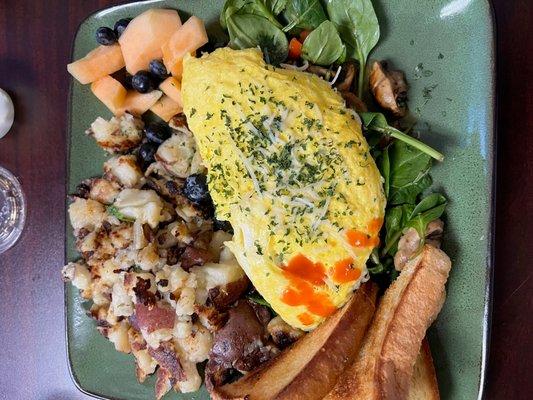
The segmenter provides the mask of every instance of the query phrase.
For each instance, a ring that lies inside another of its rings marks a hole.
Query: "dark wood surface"
[[[13,129],[0,143],[0,164],[10,170],[20,178],[27,197],[29,214],[26,228],[19,243],[0,257],[0,399],[17,400],[45,399],[50,400],[87,399],[74,386],[69,376],[66,355],[63,310],[63,288],[58,274],[64,260],[65,226],[66,118],[69,80],[64,68],[69,60],[72,40],[78,25],[88,14],[98,9],[118,2],[110,0],[0,0],[0,86],[13,96],[16,106],[16,121]],[[533,282],[531,278],[533,267],[533,109],[531,79],[533,73],[531,59],[533,28],[531,0],[494,0],[497,28],[498,82],[497,86],[498,120],[498,170],[493,321],[486,399],[533,399],[532,367],[533,363]]]

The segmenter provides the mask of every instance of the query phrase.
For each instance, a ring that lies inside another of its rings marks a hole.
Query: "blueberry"
[[[131,20],[131,18],[127,18],[123,19],[117,20],[114,26],[114,31],[117,37],[120,37],[128,25]]]
[[[151,142],[158,144],[160,144],[170,137],[171,133],[168,125],[161,123],[151,123],[145,127],[145,132],[146,138]]]
[[[132,75],[128,74],[126,74],[123,79],[123,86],[127,89],[133,89],[132,81],[133,77]]]
[[[215,218],[213,221],[213,230],[216,231],[222,230],[223,231],[233,234],[233,229],[230,223],[231,222],[219,220]]]
[[[213,219],[215,215],[215,209],[214,205],[210,196],[209,195],[208,201],[199,204],[195,204],[196,206],[201,212],[204,219]]]
[[[223,41],[217,41],[210,39],[207,43],[198,49],[197,52],[198,54],[207,53],[211,53],[217,49],[222,47],[226,47],[227,45],[228,44]]]
[[[146,142],[140,146],[138,154],[142,168],[145,169],[152,163],[155,161],[155,154],[158,148],[158,145],[150,142]]]
[[[156,77],[160,79],[165,79],[168,75],[167,69],[161,60],[160,60],[155,59],[150,62],[149,67],[150,72]]]
[[[155,86],[152,77],[149,72],[145,71],[138,71],[132,78],[132,85],[133,89],[134,89],[140,93],[147,93],[153,90]]]
[[[185,197],[192,202],[196,204],[206,204],[210,202],[211,198],[208,190],[207,179],[206,175],[202,174],[192,174],[187,177],[182,190]]]
[[[114,44],[117,40],[117,37],[115,33],[111,28],[105,27],[100,27],[96,32],[96,40],[99,44],[107,46]]]

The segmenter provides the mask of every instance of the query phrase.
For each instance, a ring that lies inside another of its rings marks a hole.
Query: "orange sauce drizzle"
[[[323,264],[319,262],[315,263],[302,254],[297,254],[291,258],[289,262],[285,267],[284,272],[288,273],[304,280],[316,285],[323,285],[326,278],[326,272],[325,268]]]
[[[376,247],[379,243],[379,238],[378,234],[384,220],[380,218],[374,218],[368,225],[368,233],[362,232],[357,230],[351,229],[346,232],[346,236],[349,244],[355,247]]]
[[[334,264],[332,278],[334,282],[339,283],[346,283],[351,282],[356,280],[360,277],[361,273],[360,269],[359,269],[353,265],[353,258],[347,258]]]
[[[368,225],[368,229],[370,233],[374,235],[378,234],[381,228],[383,223],[383,219],[381,218],[373,218]]]
[[[283,274],[289,281],[289,286],[284,290],[281,300],[286,304],[292,306],[305,306],[308,312],[300,313],[297,317],[303,325],[311,325],[315,319],[309,313],[323,317],[331,315],[336,309],[327,294],[317,292],[313,286],[323,286],[326,278],[326,269],[322,263],[312,261],[303,254],[298,254],[291,258],[287,265],[282,266]],[[377,218],[370,221],[368,225],[368,234],[360,231],[351,229],[346,232],[347,241],[354,247],[376,247],[379,243],[378,234],[383,222],[382,218]],[[332,279],[337,283],[346,283],[358,280],[361,274],[360,269],[353,265],[353,258],[347,258],[336,262],[332,268]]]
[[[302,313],[297,316],[300,322],[304,325],[311,325],[314,321],[314,319],[309,313],[305,312],[303,313]]]
[[[326,294],[314,291],[313,285],[322,286],[326,277],[325,269],[322,263],[314,263],[302,254],[298,254],[292,258],[289,262],[283,269],[283,274],[289,281],[289,287],[283,293],[281,301],[291,306],[305,306],[310,313],[323,317],[327,317],[334,312],[336,308]]]

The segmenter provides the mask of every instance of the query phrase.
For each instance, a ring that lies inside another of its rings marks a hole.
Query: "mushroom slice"
[[[368,111],[366,104],[358,97],[353,93],[348,91],[342,91],[341,94],[343,98],[346,102],[347,107],[351,108],[357,112],[364,112]]]
[[[333,85],[341,92],[350,91],[356,75],[357,69],[355,63],[352,61],[348,61],[343,63],[341,67],[341,71],[336,83]]]
[[[372,66],[369,78],[370,88],[376,100],[380,106],[389,111],[396,117],[402,117],[406,114],[407,108],[406,102],[408,86],[406,82],[404,72],[398,71],[388,70],[386,62],[375,61]]]

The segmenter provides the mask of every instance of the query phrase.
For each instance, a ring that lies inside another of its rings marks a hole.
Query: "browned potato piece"
[[[227,400],[231,399],[248,400],[268,400],[272,399],[301,400],[319,400],[332,388],[342,371],[354,360],[371,319],[374,312],[377,294],[377,288],[373,283],[367,282],[358,289],[347,304],[312,332],[306,335],[271,361],[236,382],[219,387],[212,391],[211,395],[214,400]]]

